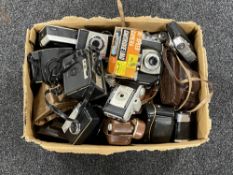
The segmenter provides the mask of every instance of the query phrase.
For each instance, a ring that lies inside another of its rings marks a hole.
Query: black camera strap
[[[95,63],[92,68],[94,69],[94,72],[98,74],[99,73],[101,74],[102,72],[98,72],[99,62],[101,61],[99,57],[99,52],[93,49],[91,50],[77,50],[75,54],[74,55],[74,61],[72,64],[65,68],[61,68],[59,72],[57,70],[53,70],[58,74],[55,75],[59,76],[61,75],[70,69],[73,65],[78,63],[79,61],[79,56],[83,56],[85,54],[86,57],[88,57],[88,59],[95,59]],[[61,94],[62,93],[62,89],[61,86],[56,86],[52,88],[51,88],[45,92],[45,100],[46,104],[50,110],[63,119],[66,120],[73,122],[77,122],[77,120],[69,118],[69,116],[59,109],[57,108],[48,101],[47,96],[50,92],[51,93],[56,96]],[[89,87],[86,92],[85,97],[81,103],[74,108],[79,107],[79,112],[78,112],[79,114],[82,110],[88,103],[91,97],[94,92],[95,88],[95,86],[89,86]],[[59,58],[58,64],[61,64],[61,60],[63,60],[63,58],[61,58],[60,60]],[[53,72],[54,71],[51,71],[51,76]],[[61,66],[56,67],[57,68]]]
[[[58,116],[65,120],[67,120],[74,121],[68,118],[68,117],[64,112],[53,105],[48,101],[47,96],[51,93],[54,95],[58,95],[57,91],[58,92],[59,90],[60,92],[59,87],[55,87],[57,88],[52,88],[45,91],[45,102],[49,109],[53,112]]]

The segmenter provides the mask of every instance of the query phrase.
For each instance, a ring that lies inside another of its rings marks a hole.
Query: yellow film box
[[[127,78],[131,79],[135,79],[137,75],[137,67],[140,54],[140,52],[142,40],[143,31],[135,29],[122,27],[116,27],[115,30],[112,44],[111,51],[108,64],[108,73],[118,76]]]

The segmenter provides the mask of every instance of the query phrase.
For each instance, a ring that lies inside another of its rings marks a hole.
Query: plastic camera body
[[[182,57],[187,63],[191,64],[196,61],[197,61],[197,57],[192,44],[188,37],[182,28],[175,22],[170,22],[172,23],[167,24],[167,28],[170,40],[169,44],[178,54],[182,56]]]
[[[109,53],[111,41],[112,39],[112,35],[108,34],[95,32],[83,29],[80,29],[78,35],[77,45],[76,48],[79,49],[89,49],[93,48],[100,52],[100,55],[102,59],[106,59],[106,58],[108,54],[106,53]]]
[[[120,86],[115,87],[111,93],[103,109],[105,115],[112,118],[117,119],[121,121],[129,121],[132,115],[140,111],[142,105],[141,100],[145,93],[145,90],[143,86],[141,85],[136,89],[126,86],[122,85],[118,85]]]
[[[50,26],[45,26],[39,33],[39,43],[41,47],[75,47],[77,40],[78,30],[57,26],[56,26],[48,25]]]
[[[98,72],[95,68],[97,69],[96,64],[90,55],[90,54],[84,51],[80,50],[79,50],[74,53],[74,54],[67,57],[63,60],[63,69],[67,69],[67,71],[63,73],[64,91],[65,96],[66,96],[80,100],[84,99],[86,95],[90,89],[94,89],[90,100],[95,100],[102,97],[106,95],[107,91],[106,90],[106,85],[103,74],[104,75],[102,62],[99,62],[98,67]]]
[[[89,104],[87,105],[78,104],[73,110],[69,117],[69,119],[75,120],[73,121],[66,120],[62,127],[62,131],[64,132],[65,136],[71,144],[81,144],[83,143],[89,138],[93,135],[97,134],[97,131],[100,123],[100,119],[93,109]]]

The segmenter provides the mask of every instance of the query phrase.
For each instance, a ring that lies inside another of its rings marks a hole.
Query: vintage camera
[[[61,78],[59,74],[60,73],[62,64],[61,65],[61,60],[65,57],[73,53],[73,49],[68,47],[69,48],[56,48],[46,49],[35,51],[29,54],[28,57],[28,62],[30,63],[30,67],[31,79],[33,83],[41,83],[42,81],[46,83],[47,84],[55,83],[61,81]]]
[[[100,52],[100,55],[102,59],[106,59],[110,50],[110,46],[112,38],[112,35],[108,34],[95,32],[83,29],[80,29],[78,35],[77,45],[76,48],[79,49],[95,49]]]
[[[112,145],[127,145],[131,144],[133,138],[134,139],[138,140],[142,138],[143,138],[146,126],[144,122],[144,121],[141,120],[137,118],[132,119],[127,122],[121,122],[117,120],[108,118],[104,121],[103,130],[106,136],[108,143]]]
[[[143,113],[146,118],[146,129],[145,133],[144,140],[147,143],[165,143],[173,141],[173,137],[175,128],[175,112],[173,108],[166,107],[157,105],[152,104],[154,103],[149,103],[144,106],[144,108]]]
[[[66,47],[75,47],[77,40],[78,30],[76,30],[68,28],[56,26],[54,26],[48,25],[50,26],[45,26],[39,33],[39,43],[41,47],[57,47],[61,46]]]
[[[166,26],[170,39],[169,45],[177,51],[179,55],[181,55],[186,62],[190,64],[191,64],[197,60],[197,57],[192,44],[188,37],[182,28],[175,22],[170,22],[172,23],[167,24],[167,26]]]
[[[174,142],[182,142],[187,141],[191,139],[191,121],[190,114],[188,113],[183,112],[180,112],[176,113],[176,122],[175,133]]]
[[[141,47],[140,64],[138,73],[137,77],[137,81],[142,84],[149,85],[150,85],[156,82],[159,83],[161,71],[162,71],[162,53],[163,47],[162,43],[159,39],[153,38],[151,35],[149,38],[148,34],[144,34],[143,37]]]
[[[66,120],[62,127],[62,131],[64,132],[65,136],[71,144],[80,144],[84,143],[87,139],[97,134],[99,128],[100,120],[93,108],[88,104],[84,104],[79,103],[73,110],[69,117],[70,120]]]
[[[88,93],[92,93],[91,94],[90,100],[95,100],[104,96],[107,94],[106,88],[106,84],[104,78],[104,74],[102,62],[103,61],[92,58],[91,54],[86,50],[77,50],[75,53],[67,57],[63,60],[63,69],[66,70],[63,74],[64,92],[65,96],[82,100]]]
[[[109,117],[117,119],[123,121],[128,121],[131,117],[134,114],[140,111],[142,105],[141,100],[144,97],[145,93],[145,88],[141,85],[136,88],[128,87],[130,86],[119,85],[114,88],[111,93],[103,109],[105,115]]]

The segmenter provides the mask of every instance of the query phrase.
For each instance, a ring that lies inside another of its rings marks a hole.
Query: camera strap
[[[191,93],[192,87],[192,82],[195,81],[200,81],[208,85],[210,90],[206,96],[207,97],[205,97],[192,109],[187,111],[190,112],[194,112],[198,110],[200,108],[207,103],[209,103],[213,95],[212,84],[207,80],[205,80],[201,78],[192,77],[190,71],[191,70],[188,70],[174,51],[172,50],[175,56],[175,57],[178,61],[180,65],[184,71],[186,75],[187,79],[183,79],[181,80],[178,78],[176,76],[167,59],[167,53],[168,49],[166,47],[164,50],[163,56],[163,60],[164,64],[166,67],[170,75],[174,78],[176,82],[180,84],[184,84],[188,83],[188,92],[185,99],[184,100],[178,108],[179,111],[187,102]]]
[[[154,98],[157,94],[159,90],[159,87],[155,82],[151,89],[149,93],[146,93],[146,94],[142,101],[142,105],[143,105],[153,100]]]
[[[52,91],[53,90],[49,89],[45,91],[45,102],[49,109],[52,111],[58,116],[65,120],[69,119],[68,118],[68,117],[64,112],[57,108],[48,101],[48,98],[47,98],[50,93],[54,94],[55,95]]]

